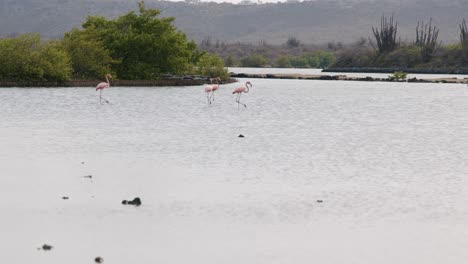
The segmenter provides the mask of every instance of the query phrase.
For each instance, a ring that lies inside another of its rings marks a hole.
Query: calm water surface
[[[0,209],[2,213],[0,247],[11,249],[0,252],[0,258],[20,263],[88,263],[100,255],[109,263],[443,263],[464,263],[468,257],[468,180],[468,89],[465,85],[281,80],[253,80],[251,92],[240,98],[249,108],[238,108],[232,90],[242,83],[222,85],[212,106],[207,105],[203,87],[132,88],[113,87],[104,91],[111,104],[100,105],[94,88],[0,88],[0,172]],[[123,206],[119,202],[136,196],[142,198],[143,206],[136,208]],[[35,249],[46,242],[54,245],[54,250],[47,252]]]

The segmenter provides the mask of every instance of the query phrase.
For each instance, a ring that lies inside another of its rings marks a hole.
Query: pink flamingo
[[[214,92],[219,89],[220,85],[219,87],[219,81],[222,80],[218,77],[216,77],[215,80],[216,80],[216,84],[212,86],[212,96],[211,96],[214,104],[215,99],[214,98]]]
[[[240,98],[242,93],[248,93],[250,87],[251,89],[252,85],[248,80],[245,84],[245,87],[240,87],[236,88],[233,92],[233,94],[237,94],[236,101],[238,103],[238,107],[239,109],[239,104],[241,104],[245,106],[247,109],[247,106],[243,103],[240,102]]]
[[[99,90],[100,90],[100,102],[102,105],[102,99],[104,99],[106,103],[108,103],[110,102],[106,99],[102,97],[102,93],[103,89],[111,87],[110,86],[109,78],[113,78],[112,77],[110,74],[106,74],[105,76],[106,78],[106,82],[102,82],[97,85],[96,87],[96,91]]]
[[[205,86],[205,91],[207,94],[207,99],[209,104],[212,104],[212,100],[214,104],[214,100],[215,102],[214,96],[214,92],[219,89],[219,84],[220,78],[218,77],[217,76],[214,80],[216,80],[216,84],[213,84],[213,78],[212,80],[210,77],[210,85]],[[211,92],[211,96],[210,94]]]

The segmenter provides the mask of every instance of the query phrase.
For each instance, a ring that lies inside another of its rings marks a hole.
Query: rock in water
[[[244,138],[245,136],[241,134],[240,133],[238,137],[240,138]]]
[[[103,263],[103,258],[101,257],[96,257],[95,260],[96,263]]]
[[[131,201],[130,201],[127,203],[133,205],[137,206],[140,206],[141,204],[141,199],[138,197],[135,198]]]
[[[140,198],[138,197],[137,197],[132,200],[131,201],[125,200],[122,201],[122,204],[127,205],[127,204],[130,205],[140,206],[142,203]]]
[[[42,249],[47,251],[52,249],[53,247],[53,246],[46,244],[45,243],[42,247]]]

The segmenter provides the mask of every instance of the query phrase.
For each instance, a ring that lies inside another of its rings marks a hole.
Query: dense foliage
[[[219,77],[224,80],[229,78],[229,74],[228,73],[224,66],[224,62],[222,58],[216,55],[210,54],[203,54],[199,59],[197,65],[195,69],[195,73],[203,76],[207,76],[212,78]]]
[[[64,51],[59,42],[51,41],[53,42],[42,43],[39,34],[28,34],[13,38],[0,39],[0,80],[7,81],[17,81],[26,83],[39,81],[46,82],[62,82],[70,79],[72,73],[71,60],[69,55]]]
[[[101,78],[107,73],[111,73],[114,77],[130,80],[142,80],[157,79],[164,74],[180,75],[187,74],[200,74],[213,77],[218,76],[226,80],[229,76],[227,70],[224,66],[224,62],[219,56],[199,51],[197,45],[192,41],[187,40],[186,36],[173,25],[174,18],[159,18],[160,10],[147,8],[141,0],[138,12],[132,11],[113,20],[98,16],[89,16],[83,25],[83,29],[75,28],[65,34],[63,40],[57,41],[42,42],[39,34],[32,34],[20,35],[16,37],[0,39],[0,80],[5,81],[38,82],[62,82],[72,79],[96,79]]]
[[[72,31],[66,33],[63,40],[63,44],[64,48],[71,57],[74,77],[78,79],[95,79],[102,78],[106,73],[111,73],[115,76],[116,74],[111,70],[112,65],[119,63],[112,58],[108,49],[106,49],[102,41],[97,38],[97,32],[91,29],[86,31],[81,31],[77,29],[73,29]]]
[[[157,78],[163,73],[182,74],[188,72],[199,57],[197,52],[197,45],[192,41],[188,41],[184,33],[176,29],[173,24],[174,18],[159,18],[160,11],[156,9],[149,9],[145,8],[144,3],[140,1],[138,14],[132,11],[114,20],[108,20],[103,17],[89,17],[83,25],[85,32],[89,31],[95,36],[97,41],[102,41],[104,47],[110,51],[111,57],[115,60],[120,62],[113,67],[119,77],[125,79],[152,79]]]

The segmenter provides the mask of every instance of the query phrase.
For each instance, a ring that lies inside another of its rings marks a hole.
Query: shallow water
[[[133,88],[113,87],[104,91],[111,104],[100,105],[93,88],[70,88],[0,89],[0,147],[0,208],[2,212],[0,248],[0,259],[21,263],[91,263],[96,256],[103,256],[105,263],[410,263],[464,263],[468,257],[468,197],[467,164],[468,144],[468,90],[465,85],[328,81],[313,81],[253,79],[251,92],[240,98],[249,108],[238,107],[231,92],[239,83],[220,86],[214,105],[208,107],[202,87]],[[137,196],[142,199],[143,205],[138,208],[121,205],[120,201]],[[35,249],[45,243],[55,246],[50,252]]]

